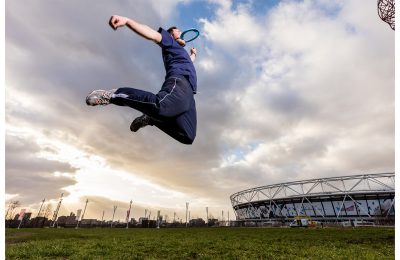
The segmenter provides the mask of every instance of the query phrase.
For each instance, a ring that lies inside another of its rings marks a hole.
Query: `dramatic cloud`
[[[256,186],[309,178],[394,170],[394,33],[377,16],[376,5],[358,0],[340,1],[266,1],[262,8],[254,1],[143,1],[112,3],[107,1],[85,2],[72,1],[56,2],[43,0],[32,2],[9,0],[6,6],[6,198],[17,198],[24,204],[36,209],[44,196],[56,203],[61,192],[65,192],[63,213],[76,212],[89,197],[88,216],[99,218],[103,210],[111,210],[114,204],[127,208],[132,198],[138,210],[133,216],[143,216],[144,209],[161,210],[170,216],[176,211],[184,212],[185,202],[189,201],[194,214],[202,216],[206,205],[218,212],[231,208],[229,197],[234,192]],[[198,116],[198,133],[194,144],[190,146],[180,144],[154,127],[148,127],[136,133],[129,132],[130,122],[141,113],[126,107],[87,107],[83,99],[91,90],[130,86],[157,92],[165,76],[159,46],[142,39],[125,27],[113,32],[107,23],[111,14],[127,15],[154,28],[197,22],[202,35],[188,47],[196,47],[199,54],[195,63],[197,69],[199,92],[196,96]]]
[[[7,169],[5,178],[6,180],[7,193],[12,194],[18,194],[18,198],[26,204],[34,203],[46,198],[52,198],[57,194],[61,194],[64,187],[76,183],[69,175],[75,170],[68,164],[44,159],[37,155],[41,150],[37,144],[20,136],[16,136],[9,132],[6,141],[6,167]]]
[[[241,69],[240,73],[248,80],[247,84],[240,83],[241,76],[237,77],[238,87],[234,82],[225,98],[226,106],[235,111],[231,121],[224,124],[227,130],[222,132],[222,136],[233,145],[233,153],[242,146],[257,144],[255,150],[250,152],[239,161],[254,166],[261,166],[264,174],[270,175],[272,179],[279,174],[279,181],[319,175],[367,171],[392,170],[394,159],[394,109],[393,96],[394,76],[393,36],[391,30],[382,30],[381,26],[370,19],[375,13],[374,6],[366,7],[362,14],[350,12],[358,7],[354,2],[323,5],[317,1],[293,2],[282,2],[269,12],[268,16],[252,16],[249,9],[244,5],[232,11],[230,4],[223,3],[217,13],[222,14],[213,21],[203,20],[207,38],[222,52],[228,50],[232,59],[234,54],[247,48],[246,55],[239,55],[236,59]],[[250,28],[252,39],[234,40]],[[232,67],[227,60],[224,67],[226,76]],[[219,35],[229,35],[225,39]]]

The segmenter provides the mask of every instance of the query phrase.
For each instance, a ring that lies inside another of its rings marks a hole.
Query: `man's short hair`
[[[173,26],[171,27],[166,31],[171,34],[174,29],[178,29],[177,28],[176,26]]]

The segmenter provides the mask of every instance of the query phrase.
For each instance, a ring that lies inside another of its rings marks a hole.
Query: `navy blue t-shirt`
[[[162,36],[162,39],[159,45],[162,49],[162,53],[164,65],[166,72],[166,79],[172,76],[176,76],[181,75],[186,77],[191,85],[194,93],[198,92],[197,91],[197,78],[196,71],[188,53],[177,41],[173,39],[173,38],[167,31],[160,27],[158,31]]]

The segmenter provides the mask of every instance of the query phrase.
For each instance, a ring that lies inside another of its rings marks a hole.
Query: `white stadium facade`
[[[372,223],[384,225],[393,225],[395,213],[394,207],[395,189],[395,173],[379,173],[377,174],[367,174],[315,179],[298,181],[262,186],[245,190],[232,194],[230,198],[234,210],[236,215],[236,222],[252,222],[289,223],[297,218],[304,217],[323,223],[334,223],[360,221],[368,221]]]

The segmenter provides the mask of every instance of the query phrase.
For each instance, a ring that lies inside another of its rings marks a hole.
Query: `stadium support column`
[[[88,198],[85,203],[84,212],[83,210],[82,218],[81,219],[85,218],[84,217],[87,206],[88,202]]]
[[[55,211],[54,212],[51,224],[51,227],[54,227],[55,225],[59,210],[62,202],[63,194],[64,193],[62,193],[59,201],[57,205],[57,207]]]
[[[127,220],[127,224],[126,228],[130,227],[129,226],[129,220],[131,208],[132,202],[132,201],[131,199],[129,209],[127,213],[127,217],[126,222]]]
[[[208,221],[208,217],[209,219],[208,214],[208,207],[206,207],[206,216],[207,226],[209,222]]]
[[[18,221],[19,219],[20,221],[18,227],[19,230],[22,223],[23,219],[24,221],[25,213],[26,209],[22,209],[19,215]]]
[[[188,224],[188,208],[189,204],[190,203],[186,202],[186,228]]]
[[[83,220],[86,209],[88,202],[88,198],[85,203],[85,205],[83,213],[80,219]],[[79,226],[79,221],[80,223],[79,218],[77,224],[76,228],[80,227]]]
[[[160,228],[160,218],[161,214],[160,216],[160,210],[158,210],[157,213],[157,223],[156,221],[157,225],[157,228]]]
[[[150,221],[151,215],[151,211],[149,211],[148,221],[149,220],[148,222],[147,220],[148,225],[148,229],[150,226]]]
[[[45,201],[45,197],[42,201],[40,208],[36,217],[38,217],[36,218],[40,217],[40,215],[43,205]]]
[[[117,207],[118,206],[114,206],[113,209],[113,214],[111,224],[111,229],[113,227],[113,223],[115,214]]]

